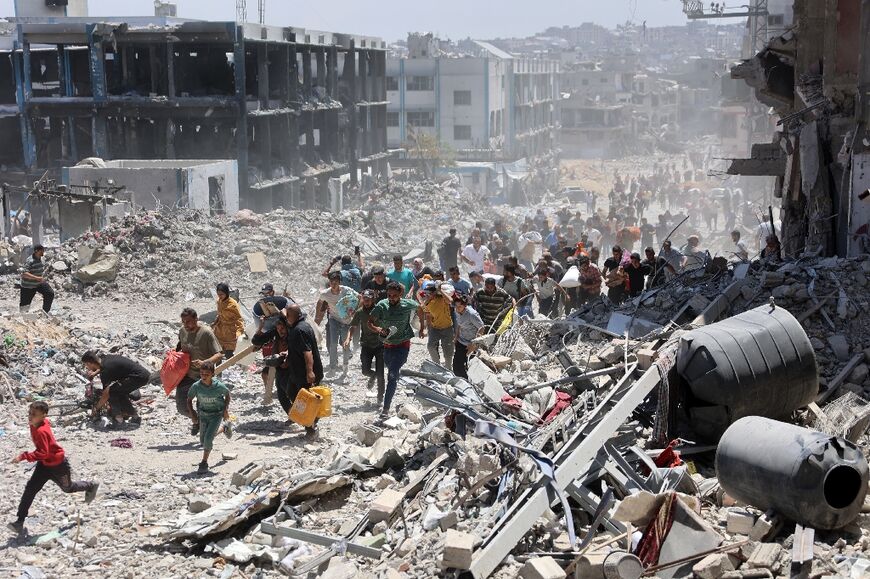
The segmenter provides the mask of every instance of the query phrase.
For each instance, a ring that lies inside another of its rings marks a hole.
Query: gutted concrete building
[[[293,28],[160,17],[88,18],[17,17],[11,20],[9,43],[0,64],[0,128],[7,137],[0,144],[0,179],[24,184],[48,170],[74,165],[82,158],[155,160],[196,159],[237,160],[240,206],[260,211],[278,207],[311,207],[328,205],[329,180],[337,178],[355,185],[363,173],[385,174],[387,168],[385,46],[381,39]]]
[[[807,251],[844,256],[870,252],[870,88],[870,0],[795,0],[793,6],[794,28],[768,42],[758,54],[732,69],[732,76],[743,80],[753,88],[759,101],[775,112],[776,129],[770,142],[753,144],[751,158],[733,160],[729,168],[730,174],[776,177],[775,195],[782,199],[783,249],[792,256]]]

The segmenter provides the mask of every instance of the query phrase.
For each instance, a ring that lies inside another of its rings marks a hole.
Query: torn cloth
[[[514,439],[509,431],[493,423],[480,420],[475,422],[474,436],[495,440],[509,447],[526,453],[536,464],[549,485],[561,502],[564,510],[566,527],[572,549],[577,543],[570,506],[565,495],[555,483],[555,466],[551,459],[534,449],[520,446]]]

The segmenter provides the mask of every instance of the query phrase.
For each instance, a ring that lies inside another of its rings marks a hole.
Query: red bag
[[[164,390],[167,396],[174,390],[183,379],[189,370],[191,361],[188,353],[173,350],[167,351],[160,373],[160,375]]]

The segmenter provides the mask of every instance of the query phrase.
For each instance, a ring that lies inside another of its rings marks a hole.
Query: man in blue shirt
[[[458,293],[470,295],[472,290],[472,284],[467,280],[460,278],[460,271],[458,267],[454,266],[449,269],[450,278],[450,282]]]
[[[393,261],[394,269],[387,274],[388,279],[402,284],[404,291],[404,297],[410,299],[414,294],[416,286],[416,279],[411,269],[405,267],[402,256],[400,255],[393,255]]]

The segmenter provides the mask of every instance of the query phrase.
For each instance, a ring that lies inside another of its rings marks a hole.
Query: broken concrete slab
[[[398,491],[391,489],[384,489],[371,504],[369,511],[369,518],[372,523],[376,523],[385,520],[389,520],[400,507],[404,499],[404,494]]]
[[[769,569],[775,572],[779,570],[780,566],[780,559],[784,552],[782,546],[776,543],[760,543],[752,553],[747,562],[748,567],[752,569],[760,569],[758,568]]]
[[[553,557],[546,556],[531,559],[527,561],[520,571],[520,577],[523,579],[565,579],[566,573]]]
[[[695,564],[692,569],[694,576],[700,579],[720,579],[725,573],[736,570],[732,557],[725,553],[714,553],[707,556]]]
[[[839,334],[829,335],[827,339],[828,343],[839,361],[844,362],[849,361],[850,348],[846,336]]]
[[[726,525],[726,532],[733,534],[749,535],[755,524],[755,516],[749,512],[743,509],[731,509],[727,512]]]

